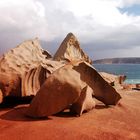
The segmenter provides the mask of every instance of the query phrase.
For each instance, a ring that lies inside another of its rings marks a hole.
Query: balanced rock
[[[59,48],[55,54],[54,56],[54,60],[59,60],[57,61],[64,60],[73,61],[77,60],[81,60],[85,61],[89,63],[93,63],[92,62],[90,59],[83,51],[80,47],[80,45],[76,37],[71,33],[69,33],[66,37],[61,44]]]
[[[27,114],[28,116],[35,117],[40,117],[49,116],[53,114],[57,113],[65,109],[68,105],[72,105],[72,109],[70,110],[75,110],[75,112],[79,115],[81,115],[84,110],[88,110],[92,109],[95,105],[94,101],[92,99],[92,95],[107,105],[114,105],[118,102],[121,97],[120,96],[113,87],[108,84],[93,67],[89,64],[85,62],[73,62],[75,63],[70,63],[60,68],[50,75],[46,80],[32,101],[28,109]]]

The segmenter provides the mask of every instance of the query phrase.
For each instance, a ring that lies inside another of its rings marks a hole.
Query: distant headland
[[[95,60],[92,62],[95,64],[140,64],[140,57],[127,57],[125,58],[110,58]]]

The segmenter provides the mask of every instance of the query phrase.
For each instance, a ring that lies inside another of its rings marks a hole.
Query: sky
[[[44,49],[45,49],[54,54],[57,49],[67,34],[71,32],[77,37],[80,43],[81,47],[93,60],[97,59],[119,57],[140,57],[140,0],[4,0],[0,2],[0,55],[6,52],[10,49],[15,47],[19,44],[26,40],[33,39],[38,37]]]

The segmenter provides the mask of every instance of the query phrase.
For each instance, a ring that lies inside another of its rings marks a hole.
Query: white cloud
[[[14,28],[21,31],[21,34],[25,34],[28,38],[29,37],[34,34],[37,35],[41,36],[41,33],[45,31],[44,29],[45,29],[47,25],[44,16],[45,18],[45,11],[43,6],[40,2],[32,0],[11,0],[3,0],[5,1],[0,1],[0,21],[1,29],[5,30],[8,28]],[[47,30],[46,31],[47,33]]]
[[[52,1],[46,0],[4,0],[0,2],[0,44],[9,48],[14,46],[18,43],[26,39],[31,38],[38,36],[41,40],[50,41],[63,39],[68,32],[73,32],[79,39],[85,50],[91,55],[97,52],[95,48],[103,51],[108,50],[100,56],[95,56],[99,58],[111,55],[115,48],[117,55],[123,56],[123,53],[118,54],[121,49],[130,49],[136,51],[133,46],[140,46],[138,37],[140,33],[140,16],[129,15],[126,13],[121,13],[118,8],[122,7],[129,6],[140,3],[140,0],[50,0]],[[130,55],[130,51],[129,52],[124,54]],[[132,55],[137,53],[131,53]],[[5,47],[1,48],[1,50]]]
[[[74,1],[76,0],[71,0],[68,4],[68,9],[72,11],[76,16],[80,16],[80,17],[84,16],[91,15],[91,16],[94,20],[94,22],[98,22],[96,23],[106,26],[115,26],[119,25],[128,24],[130,21],[125,14],[122,15],[119,11],[116,6],[116,3],[110,1],[102,0],[104,1],[98,0],[87,0],[79,1],[81,0]]]
[[[128,7],[136,4],[140,4],[140,0],[118,0],[119,1],[119,6],[122,7]],[[114,0],[116,1],[118,1],[116,0]]]

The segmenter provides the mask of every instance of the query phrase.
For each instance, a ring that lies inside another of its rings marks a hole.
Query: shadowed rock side
[[[71,33],[69,33],[66,37],[61,44],[59,48],[55,54],[54,56],[54,60],[59,60],[57,61],[64,60],[72,61],[75,60],[73,61],[77,60],[81,60],[85,61],[89,63],[93,63],[92,62],[90,59],[83,51],[80,47],[80,45],[76,37]]]
[[[41,86],[44,82],[49,76],[51,74],[59,68],[63,66],[64,64],[60,62],[56,62],[51,60],[46,60],[46,64],[40,65],[39,66],[29,70],[30,71],[25,72],[23,76],[22,77],[22,97],[26,96],[35,95],[36,95],[37,91],[39,90]]]
[[[21,44],[15,48],[9,51],[8,53],[4,54],[0,60],[0,87],[2,94],[2,96],[26,96],[35,95],[38,90],[40,86],[44,81],[45,78],[46,80],[47,75],[51,73],[58,68],[61,67],[62,63],[60,62],[52,62],[51,60],[47,60],[46,58],[50,58],[51,56],[48,52],[43,50],[40,45],[38,39],[36,39],[32,40],[26,41]]]
[[[96,70],[89,64],[85,62],[80,62],[78,66],[74,66],[74,68],[73,69],[80,73],[81,77],[80,75],[81,80],[87,83],[87,85],[88,85],[93,89],[94,97],[99,100],[103,102],[104,104],[109,105],[116,105],[116,104],[121,97],[111,85],[106,82]]]
[[[96,71],[92,66],[85,62],[80,62],[78,63],[70,63],[52,73],[44,83],[41,87],[37,94],[32,101],[29,108],[27,112],[27,115],[33,117],[40,117],[49,116],[51,115],[59,112],[66,108],[68,105],[72,105],[72,109],[70,110],[74,110],[79,115],[81,115],[84,110],[89,110],[93,108],[95,106],[91,93],[98,99],[107,105],[114,105],[118,102],[121,97],[120,96],[113,87],[110,86]],[[87,87],[88,86],[92,89],[88,89]]]
[[[19,76],[20,75],[18,75],[14,73],[6,73],[0,72],[0,87],[2,94],[2,96],[10,96],[8,95],[13,96],[20,96],[21,90],[21,80]]]
[[[39,90],[41,85],[42,85],[45,80],[47,75],[46,76],[47,72],[45,68],[44,69],[41,65],[36,68],[34,68],[27,72],[22,76],[22,90],[21,94],[22,92],[22,97],[25,96],[36,95],[37,91]]]
[[[95,106],[95,102],[92,97],[93,93],[93,90],[88,86],[86,86],[81,92],[81,94],[78,100],[73,104],[72,105],[70,108],[70,112],[71,112],[80,116],[81,116],[84,111],[88,111],[94,108]]]

